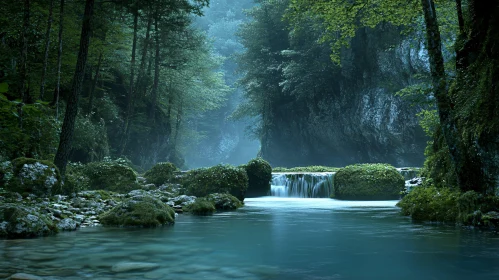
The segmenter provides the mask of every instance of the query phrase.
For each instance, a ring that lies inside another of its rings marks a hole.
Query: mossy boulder
[[[198,215],[209,215],[213,214],[216,210],[215,203],[205,198],[197,198],[194,202],[184,207],[184,210],[191,213],[191,214]]]
[[[9,161],[2,161],[4,162],[0,162],[0,187],[2,187],[6,185],[8,181],[12,178],[13,174],[13,167],[11,162]]]
[[[338,199],[357,200],[381,200],[398,199],[400,196],[400,192],[404,190],[404,178],[393,166],[385,164],[359,164],[346,167],[339,170],[334,177],[334,197]]]
[[[229,194],[223,193],[214,193],[216,194],[211,194],[206,197],[206,200],[212,202],[217,210],[234,210],[239,208],[243,206],[243,204],[240,200],[233,196]]]
[[[202,168],[189,171],[183,178],[183,184],[186,189],[187,194],[199,197],[203,197],[213,193],[229,193],[236,197],[243,202],[248,186],[248,177],[245,170],[241,168],[228,165],[218,165],[208,168]]]
[[[163,225],[172,224],[175,222],[175,213],[173,209],[158,199],[148,196],[139,195],[127,199],[107,212],[104,213],[99,216],[100,221],[103,225],[129,227],[155,227]]]
[[[175,172],[180,170],[172,163],[168,162],[163,162],[165,163],[159,163],[154,166],[144,174],[144,176],[149,184],[150,183],[157,185],[161,185],[165,183],[170,182],[175,176]]]
[[[125,163],[118,160],[107,160],[99,162],[91,162],[85,166],[84,174],[89,178],[89,189],[93,190],[97,190],[99,189],[116,192],[125,193],[138,188],[137,175],[133,169]]]
[[[242,166],[245,169],[248,176],[248,189],[246,193],[245,197],[250,197],[265,196],[270,193],[270,182],[272,178],[272,168],[268,162],[261,158],[256,158],[249,161],[246,165]]]
[[[24,206],[17,204],[7,203],[0,206],[0,237],[15,238],[26,238],[52,235],[58,232],[57,225],[54,224],[50,218],[26,206]]]
[[[29,158],[18,158],[12,161],[12,173],[11,177],[7,182],[5,186],[6,190],[19,193],[23,195],[34,194],[34,195],[43,197],[52,195],[62,193],[62,183],[60,174],[58,169],[52,162],[48,161]]]
[[[435,186],[417,186],[410,192],[397,204],[401,209],[401,214],[407,216],[411,216],[412,219],[417,222],[448,222],[455,223],[459,212],[457,205],[457,202],[459,198],[459,192],[446,188],[437,189]]]

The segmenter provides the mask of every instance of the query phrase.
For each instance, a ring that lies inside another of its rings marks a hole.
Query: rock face
[[[334,180],[334,198],[352,200],[382,200],[399,199],[401,193],[404,189],[404,177],[392,166],[384,164],[364,164],[360,165],[353,165],[340,169],[336,174]]]
[[[307,71],[306,78],[301,78],[289,88],[300,87],[301,95],[284,92],[273,102],[268,125],[264,124],[261,155],[274,166],[302,166],[315,165],[342,166],[362,162],[385,162],[397,166],[422,166],[427,138],[418,123],[417,114],[420,108],[413,106],[409,100],[395,95],[397,91],[414,84],[413,75],[426,72],[427,66],[421,51],[413,49],[420,44],[399,38],[387,40],[385,44],[393,44],[390,49],[383,47],[382,32],[390,32],[377,30],[361,31],[353,40],[350,48],[342,53],[342,68],[338,69],[331,64],[327,45],[316,60],[326,66],[320,71]],[[303,89],[303,84],[307,84],[309,79],[316,82],[312,85]]]

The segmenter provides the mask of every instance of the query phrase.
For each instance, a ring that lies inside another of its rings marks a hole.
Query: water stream
[[[400,216],[395,205],[397,201],[355,202],[321,199],[264,197],[246,200],[246,206],[238,211],[221,213],[206,217],[180,215],[175,226],[153,229],[126,229],[94,227],[50,237],[24,240],[0,240],[0,279],[20,271],[52,279],[312,279],[499,279],[499,237],[494,233],[447,227],[412,224],[409,219]]]

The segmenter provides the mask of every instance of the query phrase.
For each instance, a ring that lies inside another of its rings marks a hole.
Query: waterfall
[[[272,173],[271,192],[271,196],[288,197],[315,198],[328,198],[331,196],[333,189],[333,181],[334,173],[328,172],[328,173]]]

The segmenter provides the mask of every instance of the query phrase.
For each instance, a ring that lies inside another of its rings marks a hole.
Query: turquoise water
[[[494,233],[456,228],[413,224],[406,218],[400,216],[395,205],[396,201],[372,202],[344,202],[328,199],[307,199],[266,197],[245,200],[246,206],[238,211],[222,213],[206,217],[180,215],[174,226],[155,229],[143,229],[85,228],[78,231],[45,238],[22,240],[0,240],[0,278],[19,272],[29,273],[51,279],[297,279],[499,279],[499,236]]]

